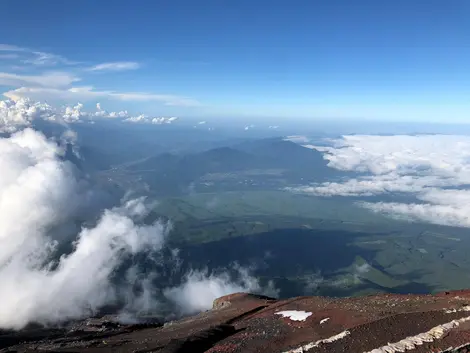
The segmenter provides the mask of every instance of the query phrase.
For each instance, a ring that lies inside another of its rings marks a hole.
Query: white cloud
[[[82,102],[72,106],[66,106],[62,109],[56,109],[46,103],[34,102],[31,100],[21,98],[15,101],[11,100],[0,101],[0,132],[7,133],[11,133],[25,127],[31,126],[35,120],[40,120],[51,121],[70,124],[71,123],[90,122],[97,118],[122,119],[126,122],[132,122],[154,124],[170,124],[175,121],[178,117],[169,117],[151,118],[145,115],[132,116],[126,111],[109,111],[102,109],[101,104],[97,103],[97,111],[93,112],[85,111]]]
[[[123,101],[153,101],[160,102],[169,106],[198,106],[199,102],[190,98],[182,97],[171,95],[130,92],[125,92],[121,93],[112,91],[97,91],[90,87],[84,87],[62,88],[64,89],[45,87],[22,87],[17,89],[6,92],[4,96],[11,99],[28,98],[40,101],[51,99],[56,99],[70,101],[86,101],[100,99],[113,99]],[[1,83],[1,74],[0,81]]]
[[[79,77],[66,73],[56,72],[37,75],[22,75],[0,72],[0,85],[10,86],[17,87],[27,86],[32,87],[51,87],[55,88],[68,86],[75,82],[80,81]],[[8,97],[5,93],[4,95]]]
[[[181,310],[181,314],[192,314],[210,309],[214,300],[222,296],[238,292],[261,293],[273,297],[278,296],[278,292],[270,281],[266,287],[262,287],[258,279],[252,276],[247,268],[238,267],[235,267],[238,273],[237,278],[233,278],[229,273],[225,272],[216,274],[214,273],[209,274],[208,271],[194,271],[189,273],[182,284],[177,287],[166,289],[164,292],[165,297],[177,305],[177,307]]]
[[[439,224],[470,227],[470,192],[467,187],[470,183],[470,137],[453,135],[426,135],[410,136],[406,135],[386,136],[355,135],[332,141],[333,147],[324,147],[308,146],[322,152],[330,167],[344,171],[355,171],[363,174],[342,182],[330,182],[314,185],[291,188],[292,191],[310,193],[322,196],[370,196],[374,195],[403,193],[413,195],[418,201],[411,203],[381,202],[377,203],[363,202],[362,206],[374,211],[414,221],[422,221]]]
[[[131,200],[116,208],[104,210],[94,226],[85,227],[77,234],[73,243],[67,233],[55,231],[62,225],[73,224],[77,217],[77,212],[84,198],[82,184],[76,177],[70,163],[60,159],[64,149],[32,129],[26,129],[7,138],[0,138],[0,167],[2,171],[0,182],[0,262],[0,328],[19,329],[32,321],[47,324],[91,315],[104,305],[113,303],[120,294],[119,289],[110,282],[112,276],[127,254],[131,255],[143,251],[160,249],[167,230],[167,226],[158,222],[147,226],[137,225],[136,220],[140,219],[148,212],[144,199]],[[72,244],[72,251],[65,253],[58,252],[66,244]]]
[[[111,62],[109,63],[104,63],[96,65],[87,69],[89,71],[117,71],[134,70],[138,69],[140,66],[140,64],[136,62]]]
[[[14,101],[8,100],[6,101],[0,101],[0,132],[6,133],[11,133],[16,131],[21,128],[30,126],[35,119],[50,120],[55,120],[55,113],[51,106],[43,103],[39,103],[28,100],[24,100]]]
[[[178,119],[177,117],[158,117],[152,118],[143,114],[138,116],[132,117],[130,117],[124,120],[125,122],[136,123],[143,123],[160,125],[163,124],[170,124]]]
[[[126,111],[121,111],[117,112],[110,112],[108,116],[104,116],[104,117],[115,118],[124,118],[129,116],[129,113]]]
[[[93,120],[95,118],[120,118],[122,119],[131,117],[127,111],[109,112],[101,108],[100,103],[97,103],[97,112],[87,112],[83,110],[84,106],[82,103],[79,103],[74,106],[69,106],[65,107],[65,111],[62,115],[63,120],[68,123],[80,122]]]
[[[178,117],[156,117],[151,120],[152,125],[153,124],[170,124],[175,121],[178,120]]]
[[[73,123],[85,120],[89,120],[94,116],[82,111],[83,105],[79,103],[72,107],[67,106],[63,111],[58,110],[47,104],[38,102],[34,102],[28,99],[20,99],[16,101],[10,100],[0,101],[0,132],[11,133],[23,128],[32,126],[35,120],[52,121],[66,123]]]
[[[150,118],[147,116],[143,114],[133,117],[130,117],[124,120],[125,122],[140,123],[150,123]]]
[[[84,120],[82,119],[89,116],[88,114],[82,111],[83,105],[84,104],[79,103],[78,104],[72,107],[66,107],[65,110],[63,117],[65,121],[70,123],[72,122],[76,122],[82,120]]]
[[[442,178],[432,175],[425,175],[421,176],[413,175],[402,175],[394,172],[389,174],[368,176],[364,176],[360,178],[353,178],[343,182],[326,182],[319,185],[286,188],[295,192],[301,192],[321,196],[373,196],[388,193],[419,193],[425,188],[433,186],[439,186],[443,187],[455,185],[455,181],[448,178]]]
[[[404,174],[418,170],[432,169],[434,173],[441,175],[456,175],[454,169],[462,166],[470,156],[470,137],[466,136],[444,135],[420,135],[416,136],[402,135],[388,136],[357,135],[353,136],[345,136],[339,140],[333,140],[334,147],[319,147],[318,150],[325,152],[325,159],[329,161],[329,166],[341,170],[368,172],[375,174],[383,174],[393,172]],[[470,171],[470,166],[466,171]]]
[[[366,262],[361,265],[355,265],[355,266],[354,270],[356,274],[361,275],[362,275],[370,271],[372,267],[367,263]]]
[[[381,202],[375,203],[365,202],[361,203],[362,206],[372,211],[392,216],[392,217],[402,219],[414,221],[422,221],[444,225],[470,227],[470,209],[469,205],[470,197],[470,190],[432,190],[434,191],[425,192],[417,198],[424,200],[431,199],[431,203],[409,203]]]
[[[113,112],[109,112],[103,109],[102,108],[100,103],[97,103],[96,106],[97,111],[92,115],[96,117],[111,118],[126,118],[130,117],[129,113],[126,111]]]

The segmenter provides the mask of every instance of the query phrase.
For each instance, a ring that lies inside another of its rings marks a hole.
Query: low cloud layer
[[[448,225],[470,227],[470,189],[470,137],[453,135],[425,135],[411,136],[405,135],[385,136],[357,135],[329,141],[332,146],[308,146],[324,153],[324,157],[328,162],[329,167],[342,171],[357,172],[357,177],[346,180],[292,188],[293,191],[309,193],[320,196],[368,196],[405,194],[416,200],[410,203],[396,202],[360,202],[362,206],[374,211],[405,219]]]

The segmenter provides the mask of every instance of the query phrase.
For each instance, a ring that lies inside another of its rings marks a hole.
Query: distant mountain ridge
[[[141,170],[154,169],[164,172],[174,169],[184,170],[194,166],[200,173],[237,171],[255,168],[282,168],[291,169],[300,168],[315,172],[319,175],[325,173],[330,174],[330,169],[320,152],[303,147],[291,141],[286,141],[281,138],[271,138],[267,139],[254,140],[223,147],[219,147],[196,153],[183,155],[167,153],[159,154],[148,158],[139,163],[131,165],[133,170]]]
[[[328,166],[321,153],[315,150],[309,149],[290,141],[286,141],[280,137],[239,142],[206,150],[201,152],[189,153],[161,153],[130,164],[124,168],[131,173],[143,173],[147,183],[160,186],[168,193],[180,193],[192,183],[209,174],[242,173],[255,170],[259,181],[273,179],[296,182],[301,180],[321,182],[338,173]],[[268,171],[278,170],[278,176],[269,175]],[[263,180],[263,170],[265,175]]]

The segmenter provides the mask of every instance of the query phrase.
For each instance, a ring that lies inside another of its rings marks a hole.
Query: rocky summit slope
[[[294,353],[309,352],[371,352],[375,353],[390,352],[470,352],[470,291],[443,292],[436,295],[395,295],[389,294],[351,298],[302,297],[285,300],[275,300],[267,297],[238,293],[217,299],[212,310],[178,321],[162,324],[150,321],[134,325],[124,325],[117,322],[113,316],[84,320],[65,329],[30,329],[19,332],[0,332],[0,352],[142,352],[180,353],[267,352],[290,352]]]

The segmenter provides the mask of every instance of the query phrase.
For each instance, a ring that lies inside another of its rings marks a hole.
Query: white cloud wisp
[[[134,70],[138,69],[140,66],[140,64],[136,62],[111,62],[109,63],[104,63],[96,65],[88,69],[88,71],[117,71]]]

